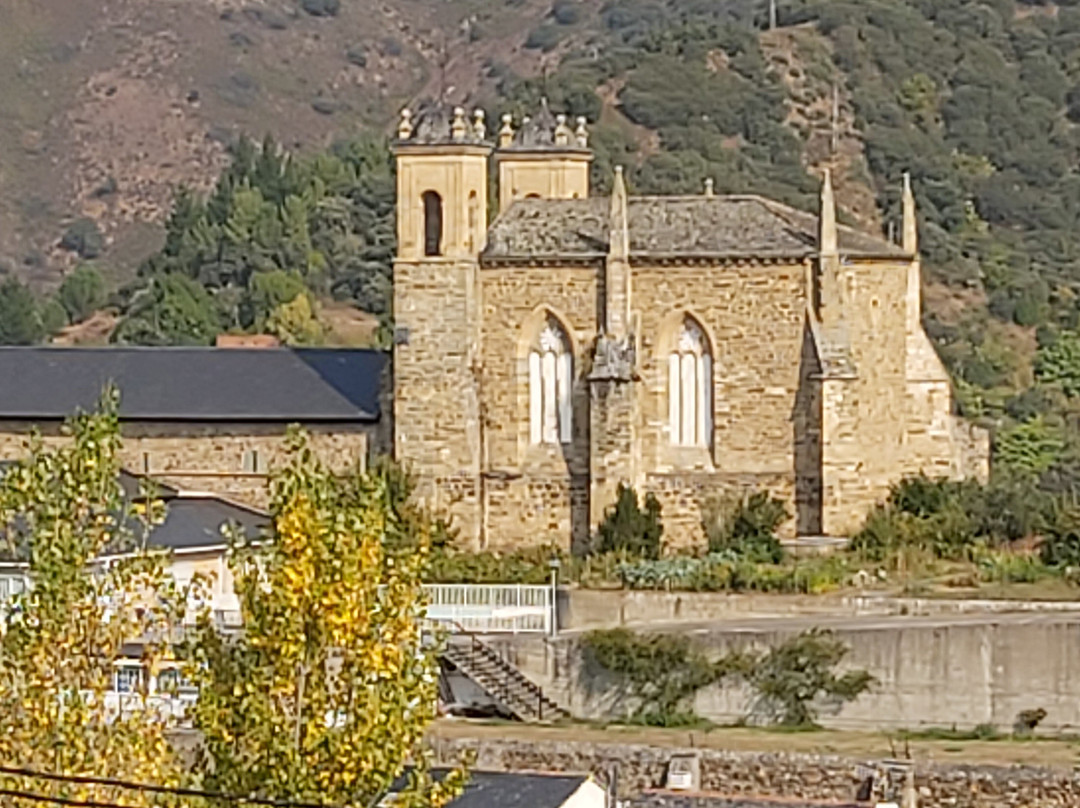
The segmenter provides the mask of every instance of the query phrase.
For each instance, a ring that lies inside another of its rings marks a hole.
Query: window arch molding
[[[530,445],[567,445],[573,441],[575,413],[574,394],[576,386],[578,342],[565,316],[550,306],[538,306],[524,321],[520,332],[517,349],[517,357],[524,394],[523,409],[526,443]]]
[[[715,338],[700,316],[688,309],[670,314],[662,323],[656,346],[656,357],[663,403],[661,412],[667,427],[668,438],[666,442],[674,448],[696,448],[712,450],[714,435],[716,365]]]

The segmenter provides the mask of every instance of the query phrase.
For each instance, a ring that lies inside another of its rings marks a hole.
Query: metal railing
[[[427,617],[429,621],[449,626],[452,632],[463,630],[468,633],[550,633],[553,619],[552,591],[550,587],[538,585],[486,585],[438,584],[423,587],[428,598]]]

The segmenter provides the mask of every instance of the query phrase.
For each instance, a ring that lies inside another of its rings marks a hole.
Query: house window
[[[429,256],[442,256],[442,238],[443,234],[442,213],[442,200],[438,193],[432,191],[428,191],[423,194],[424,224],[424,255]]]
[[[266,464],[265,457],[261,455],[258,450],[252,449],[244,451],[243,458],[243,470],[245,473],[258,474],[262,474],[266,472]]]
[[[532,444],[569,444],[572,439],[572,404],[573,362],[568,337],[558,322],[549,318],[529,356],[530,432]]]
[[[687,317],[683,323],[676,343],[669,357],[669,422],[672,445],[690,447],[707,447],[711,443],[713,399],[712,359],[704,333],[697,323]]]
[[[114,676],[114,691],[118,693],[125,694],[135,693],[141,685],[142,677],[142,667],[130,666],[125,665],[115,669]]]

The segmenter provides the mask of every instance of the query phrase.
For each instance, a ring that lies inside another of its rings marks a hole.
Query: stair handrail
[[[543,721],[543,707],[545,699],[542,688],[526,676],[517,668],[506,660],[497,652],[481,640],[477,634],[467,629],[460,623],[456,621],[451,622],[458,629],[458,633],[466,636],[470,639],[473,653],[481,655],[494,662],[506,674],[513,680],[517,682],[531,695],[537,699],[537,719]],[[511,696],[510,691],[503,680],[498,683],[503,698],[508,700]]]

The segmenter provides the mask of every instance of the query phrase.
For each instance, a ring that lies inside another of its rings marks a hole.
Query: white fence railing
[[[482,585],[443,584],[424,586],[429,602],[426,619],[445,625],[452,631],[459,629],[477,633],[550,633],[553,619],[552,591],[550,587],[537,585]]]
[[[554,617],[551,587],[541,585],[499,585],[433,584],[423,586],[428,600],[426,619],[452,632],[463,630],[474,633],[551,633]],[[216,623],[223,628],[238,628],[241,624],[241,616],[235,596],[229,597],[217,595],[210,604],[193,604],[192,616],[200,606],[210,605]],[[25,585],[21,576],[0,574],[0,608],[13,596],[24,589]]]

